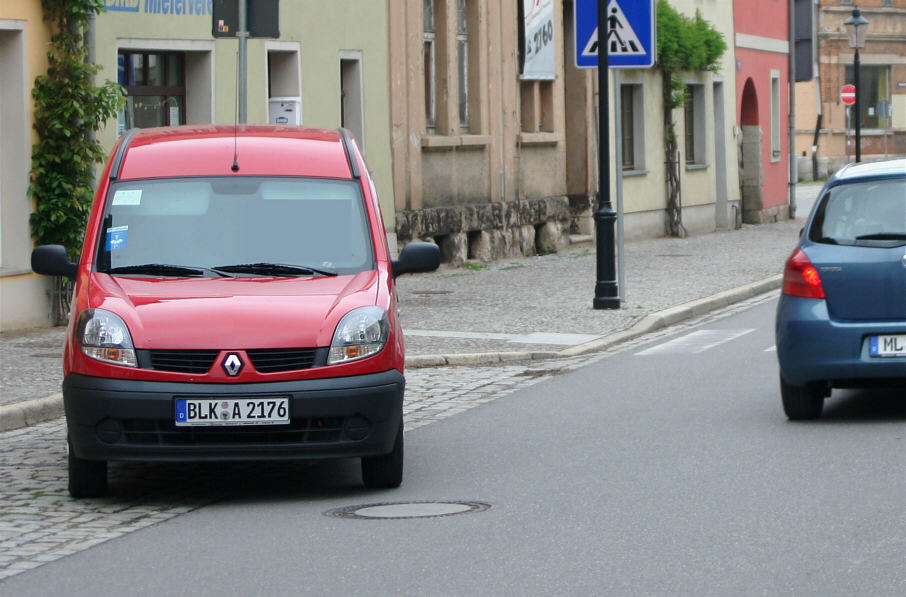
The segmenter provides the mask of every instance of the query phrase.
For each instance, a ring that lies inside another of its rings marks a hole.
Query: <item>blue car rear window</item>
[[[814,242],[830,244],[887,247],[906,244],[906,179],[855,182],[832,187],[822,199],[809,233],[809,239]]]

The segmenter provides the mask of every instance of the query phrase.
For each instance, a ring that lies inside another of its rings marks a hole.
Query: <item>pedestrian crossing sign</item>
[[[651,68],[655,63],[655,19],[654,0],[606,0],[606,16],[608,64],[609,68]],[[598,6],[604,0],[576,0],[574,17],[576,67],[581,68],[594,68],[598,66],[599,33],[598,28]]]

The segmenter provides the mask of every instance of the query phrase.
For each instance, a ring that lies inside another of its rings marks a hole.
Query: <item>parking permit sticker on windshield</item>
[[[105,249],[108,251],[112,251],[125,249],[127,244],[128,230],[128,226],[116,227],[108,228],[106,232],[106,240]]]
[[[141,204],[142,191],[140,188],[135,190],[118,190],[115,192],[112,204],[114,206],[136,206]]]

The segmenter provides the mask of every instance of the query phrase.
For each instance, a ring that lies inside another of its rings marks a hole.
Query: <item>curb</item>
[[[556,352],[528,351],[473,353],[442,355],[416,355],[406,358],[406,367],[410,369],[449,366],[472,366],[545,360],[579,356],[602,350],[643,335],[777,289],[781,287],[782,275],[777,275],[769,278],[686,303],[646,316],[625,330],[615,332],[592,341]],[[0,432],[23,428],[64,416],[62,394],[58,393],[47,397],[0,407]]]
[[[782,275],[777,275],[700,299],[695,300],[655,313],[647,315],[628,328],[607,335],[583,344],[555,352],[512,352],[468,353],[445,355],[417,355],[406,358],[406,367],[414,369],[432,367],[464,365],[488,365],[524,361],[563,358],[583,355],[602,350],[649,333],[707,313],[780,288],[782,283]]]
[[[0,406],[0,431],[8,431],[33,425],[58,418],[64,415],[63,401],[61,392],[47,397],[27,401],[17,404]]]

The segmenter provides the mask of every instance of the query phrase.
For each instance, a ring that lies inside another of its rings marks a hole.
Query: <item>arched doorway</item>
[[[740,154],[740,179],[742,204],[742,222],[747,223],[760,223],[763,206],[763,188],[764,174],[762,158],[762,132],[759,121],[758,97],[753,79],[748,77],[743,90],[740,111],[740,116],[742,135],[742,146]]]

